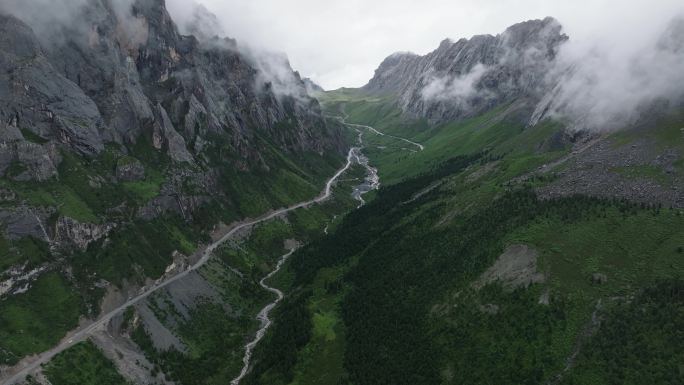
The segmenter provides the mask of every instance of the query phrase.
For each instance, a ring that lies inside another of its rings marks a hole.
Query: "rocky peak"
[[[321,93],[325,91],[322,87],[313,80],[309,78],[303,78],[302,81],[304,84],[308,94],[314,96],[319,93]]]
[[[530,20],[512,25],[506,29],[502,35],[505,39],[505,43],[508,47],[515,48],[526,48],[532,46],[543,46],[552,45],[559,40],[564,40],[568,37],[562,34],[562,26],[557,20],[551,17],[547,17],[542,20]]]
[[[195,27],[201,38],[182,35],[166,9],[164,0],[85,0],[70,6],[71,19],[55,21],[50,34],[34,35],[32,28],[42,28],[36,20],[26,17],[30,12],[17,12],[26,18],[23,22],[12,16],[0,16],[0,118],[51,142],[61,144],[87,155],[96,155],[109,141],[130,147],[144,137],[151,143],[159,142],[158,150],[167,152],[172,161],[192,163],[199,155],[188,148],[190,143],[208,143],[202,137],[210,134],[223,138],[237,153],[233,154],[241,163],[246,159],[261,159],[252,139],[258,129],[287,151],[322,151],[327,148],[340,149],[340,135],[330,135],[316,101],[308,96],[304,84],[285,61],[265,60],[278,68],[268,68],[259,61],[258,56],[239,50],[234,40],[208,36]],[[278,125],[285,120],[292,129],[289,133],[278,132]],[[205,20],[209,17],[205,9],[197,18]],[[202,151],[206,146],[195,146],[192,150]]]
[[[14,58],[28,58],[35,57],[41,54],[40,45],[35,37],[31,28],[14,16],[0,13],[0,52],[2,52],[2,56],[0,56],[0,60],[7,61]]]
[[[395,93],[398,97],[400,106],[407,115],[417,118],[425,118],[434,123],[476,115],[500,103],[516,98],[537,97],[538,89],[560,46],[567,38],[562,32],[562,26],[554,19],[549,17],[542,20],[533,20],[513,25],[499,35],[476,35],[469,39],[452,40],[444,39],[436,50],[424,56],[409,54],[395,54],[384,60],[365,89],[370,91]]]
[[[201,4],[198,4],[193,10],[190,19],[183,25],[181,25],[181,29],[188,34],[196,37],[201,41],[205,41],[225,35],[222,27],[217,17]]]
[[[401,72],[411,68],[415,61],[420,58],[418,55],[407,52],[397,52],[387,57],[376,70],[374,76],[365,87],[365,88],[369,90],[385,92],[390,91],[397,91],[402,88],[402,79],[404,79]]]

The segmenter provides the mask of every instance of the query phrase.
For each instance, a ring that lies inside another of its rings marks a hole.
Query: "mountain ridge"
[[[437,49],[423,56],[409,53],[392,54],[380,64],[374,76],[363,89],[370,92],[396,94],[399,106],[410,118],[424,118],[433,123],[437,123],[470,117],[486,111],[499,104],[526,97],[534,99],[539,97],[538,93],[547,72],[558,51],[560,45],[569,38],[561,32],[562,27],[555,19],[548,17],[542,20],[532,20],[513,25],[498,35],[476,35],[469,39],[443,40]]]
[[[562,108],[595,72],[578,67],[568,71],[562,52],[569,39],[555,19],[530,20],[509,27],[502,34],[443,41],[428,55],[401,53],[385,58],[366,88],[324,91],[292,70],[285,55],[251,50],[219,32],[218,20],[204,8],[197,8],[184,28],[198,36],[182,35],[161,0],[87,0],[76,7],[79,20],[41,27],[0,15],[0,72],[0,378],[31,374],[22,385],[74,383],[196,385],[211,383],[272,384],[423,384],[494,383],[499,384],[674,383],[681,377],[684,276],[684,105],[674,98],[607,100],[626,109],[638,100],[636,119],[617,120],[603,131],[570,119]],[[676,28],[651,53],[663,52],[663,64],[679,63],[681,30]],[[634,60],[634,69],[651,69],[649,60]],[[642,70],[636,80],[661,80]],[[353,143],[345,161],[339,157]]]

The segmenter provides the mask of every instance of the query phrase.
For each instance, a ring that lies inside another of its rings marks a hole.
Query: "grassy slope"
[[[295,355],[296,364],[249,378],[247,383],[284,383],[305,384],[319,378],[319,383],[344,383],[351,376],[353,383],[540,383],[561,371],[600,302],[637,293],[659,279],[682,279],[684,275],[684,216],[675,211],[644,208],[619,202],[588,201],[574,198],[543,204],[524,200],[519,203],[504,196],[507,181],[563,155],[567,150],[547,151],[544,144],[559,127],[549,123],[529,130],[499,118],[506,106],[472,120],[429,129],[421,122],[404,122],[391,105],[391,98],[361,95],[355,90],[340,90],[325,96],[325,106],[329,114],[347,113],[349,122],[372,125],[378,129],[425,144],[426,151],[416,154],[405,151],[390,138],[365,135],[372,162],[379,167],[382,181],[406,190],[408,197],[438,182],[438,187],[399,214],[383,211],[359,221],[345,221],[328,242],[343,250],[334,257],[316,247],[295,257],[315,266],[294,273],[304,293],[311,331],[282,331],[276,327],[267,341],[280,340],[294,333],[307,341]],[[479,275],[509,243],[527,243],[540,251],[540,268],[548,273],[549,281],[510,293],[493,284],[478,292],[469,288],[469,282]],[[477,153],[487,149],[490,157],[445,177],[428,178],[430,183],[398,183],[410,177],[437,168],[438,164],[456,155]],[[348,233],[369,233],[379,222],[388,227],[360,249],[341,246],[349,244]],[[597,369],[584,362],[571,372],[573,383],[587,383]],[[657,123],[653,131],[656,136],[671,137],[671,125]],[[606,285],[591,285],[591,274],[599,272],[609,276]],[[483,217],[500,218],[496,225],[484,226],[479,236],[474,236]],[[400,206],[385,192],[372,204]],[[494,303],[500,308],[497,314],[482,313],[481,304]],[[637,320],[629,326],[638,329],[664,318]],[[272,351],[267,342],[257,355],[268,362]],[[649,376],[640,378],[642,384],[662,373],[650,366]],[[655,343],[642,353],[647,357],[660,354]],[[540,295],[550,292],[550,305],[539,304]],[[288,323],[287,314],[296,314],[301,320],[302,314],[292,309],[277,322]],[[313,260],[317,255],[327,255],[327,263]],[[634,138],[626,137],[621,145],[628,145]],[[530,181],[535,185],[548,182],[541,179]],[[443,271],[454,271],[445,281]],[[634,380],[634,373],[622,373]],[[615,138],[628,136],[619,132]]]
[[[320,237],[323,229],[335,215],[341,216],[357,204],[350,196],[352,186],[359,183],[360,169],[352,169],[333,190],[333,198],[320,205],[316,205],[289,213],[286,220],[276,219],[255,226],[247,238],[240,242],[227,244],[217,252],[218,258],[201,268],[201,274],[218,289],[221,295],[220,301],[207,300],[199,303],[187,320],[181,320],[179,325],[169,325],[189,348],[189,354],[183,354],[176,351],[156,351],[145,330],[139,327],[134,331],[133,340],[145,350],[146,355],[168,375],[180,384],[224,384],[236,377],[242,367],[243,346],[246,339],[252,337],[260,325],[254,317],[265,305],[273,300],[273,295],[259,286],[258,281],[274,268],[277,260],[285,253],[284,240],[292,238],[304,243]],[[161,310],[166,299],[157,295],[153,300],[153,307],[163,321],[166,317],[167,310]],[[272,285],[283,288],[291,286],[291,275],[286,272],[273,280]],[[227,267],[238,270],[243,276],[234,275]]]
[[[305,154],[290,158],[262,139],[265,150],[262,156],[271,169],[251,172],[237,172],[232,166],[222,168],[219,182],[225,195],[212,197],[212,201],[200,208],[189,222],[177,215],[166,215],[151,221],[135,220],[137,210],[159,194],[161,186],[168,178],[170,168],[189,167],[172,163],[165,154],[155,150],[145,138],[141,138],[126,156],[117,146],[109,146],[98,158],[86,159],[64,151],[58,177],[45,182],[22,182],[0,177],[0,187],[16,192],[17,198],[12,202],[0,202],[1,207],[13,208],[22,202],[34,207],[54,208],[57,212],[48,219],[52,227],[59,214],[82,222],[93,223],[119,222],[119,226],[105,239],[91,243],[87,250],[69,252],[62,261],[73,268],[74,279],[71,283],[62,272],[54,271],[71,291],[75,299],[63,304],[64,315],[79,314],[94,317],[99,310],[99,302],[105,291],[93,287],[101,278],[119,286],[126,281],[141,281],[148,277],[157,279],[171,262],[173,250],[191,255],[198,244],[207,240],[207,230],[220,221],[227,223],[246,217],[257,216],[273,208],[278,208],[316,196],[320,191],[324,182],[343,161],[338,155]],[[34,314],[37,321],[53,325],[51,333],[14,333],[10,339],[0,339],[0,360],[11,364],[25,355],[44,350],[75,326],[75,322],[63,322],[61,317],[50,311],[41,312],[44,294],[36,284],[25,293],[6,301],[0,301],[0,313],[6,318],[16,317],[20,314]],[[0,233],[0,272],[14,265],[29,262],[29,267],[56,260],[43,242],[26,238],[14,241],[7,240]],[[117,162],[129,160],[133,156],[145,165],[146,177],[144,181],[116,183],[113,176]],[[207,155],[215,165],[229,164],[221,155],[220,147],[225,145],[221,141],[212,143]],[[11,334],[13,323],[0,324],[0,333]],[[194,194],[198,188],[188,181],[183,182],[188,194]]]
[[[0,362],[7,363],[13,363],[19,358],[25,355],[46,350],[59,341],[62,337],[65,331],[73,328],[77,325],[82,305],[79,297],[74,287],[57,272],[52,272],[44,275],[34,282],[31,290],[24,294],[11,297],[0,302],[0,340],[2,344],[0,351]]]
[[[61,353],[48,363],[44,370],[47,377],[52,385],[128,385],[129,383],[119,374],[114,366],[98,349],[92,342],[87,341],[78,344],[68,350]]]
[[[533,128],[526,128],[518,122],[513,122],[505,117],[509,106],[502,106],[478,117],[459,122],[434,127],[428,126],[425,122],[406,120],[389,96],[382,97],[365,95],[360,91],[345,90],[331,92],[322,99],[327,112],[332,115],[348,115],[348,122],[373,126],[382,132],[410,139],[424,145],[425,151],[415,153],[405,150],[406,144],[391,138],[378,136],[368,132],[363,138],[369,143],[366,152],[379,168],[382,181],[386,184],[393,183],[429,170],[436,165],[458,155],[472,154],[485,150],[494,155],[506,154],[505,165],[509,170],[505,177],[510,177],[538,166],[563,155],[566,151],[550,152],[536,151],[559,127],[550,122]]]

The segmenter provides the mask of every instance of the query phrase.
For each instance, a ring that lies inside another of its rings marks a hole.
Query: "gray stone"
[[[15,200],[16,198],[16,193],[13,191],[9,189],[5,188],[0,188],[0,203],[5,202],[11,202]]]
[[[0,209],[0,229],[4,230],[5,236],[10,239],[18,239],[29,236],[49,242],[50,238],[46,227],[47,219],[52,213],[50,210],[25,206],[11,209]]]
[[[98,224],[92,223],[82,223],[74,219],[68,217],[60,216],[57,221],[55,227],[56,234],[55,239],[63,245],[72,245],[78,249],[85,250],[90,243],[98,240],[107,235],[110,231],[116,227],[113,223]]]
[[[608,279],[608,278],[605,274],[599,273],[593,273],[591,277],[591,280],[592,284],[601,285],[607,283]]]
[[[131,157],[122,157],[117,160],[116,171],[116,176],[119,181],[125,181],[127,182],[145,180],[145,169],[142,163],[136,159]]]
[[[525,245],[510,245],[504,252],[495,262],[473,285],[474,288],[479,289],[490,283],[496,282],[500,282],[508,292],[520,287],[525,287],[531,284],[546,282],[546,276],[537,270],[537,263],[538,253],[535,249]]]
[[[39,43],[30,28],[12,16],[0,15],[0,121],[12,121],[14,125],[32,131],[39,136],[48,137],[66,144],[82,154],[94,155],[103,149],[103,144],[99,131],[102,121],[96,105],[78,86],[60,74],[52,65],[41,49]]]
[[[163,144],[167,151],[169,157],[178,162],[184,162],[193,163],[193,158],[187,149],[184,138],[176,131],[166,111],[159,103],[157,106],[158,120],[155,124],[155,133],[161,138],[154,143],[161,143],[159,140],[163,141]]]

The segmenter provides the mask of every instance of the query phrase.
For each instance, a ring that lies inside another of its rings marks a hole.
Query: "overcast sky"
[[[654,30],[662,28],[669,18],[684,10],[684,0],[576,0],[572,1],[538,0],[350,0],[338,1],[304,0],[166,0],[173,17],[180,19],[187,15],[193,1],[203,4],[219,18],[227,35],[253,46],[287,53],[293,67],[303,75],[310,77],[327,89],[361,86],[369,80],[378,64],[388,55],[397,51],[410,51],[423,54],[435,49],[443,38],[457,39],[483,33],[497,34],[513,23],[552,15],[560,20],[574,41],[604,39],[610,47],[616,44],[628,46],[643,35],[652,35]]]

